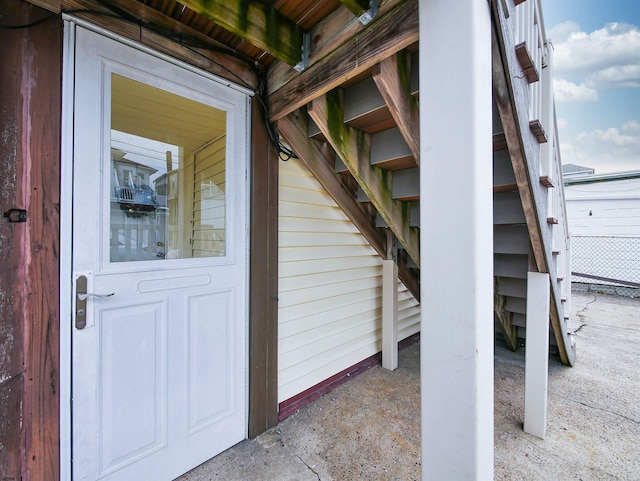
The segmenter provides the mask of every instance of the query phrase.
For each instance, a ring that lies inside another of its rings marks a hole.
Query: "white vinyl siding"
[[[300,161],[293,159],[280,164],[279,217],[279,341],[278,349],[279,383],[278,401],[282,402],[319,383],[339,372],[379,352],[381,348],[381,325],[382,261],[375,251]],[[420,306],[403,284],[399,282],[399,339],[403,339],[419,331]]]

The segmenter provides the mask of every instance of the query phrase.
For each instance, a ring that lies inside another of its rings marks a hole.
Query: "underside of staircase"
[[[277,118],[277,128],[283,139],[304,163],[369,241],[383,259],[396,259],[399,269],[399,277],[416,298],[420,299],[419,278],[420,255],[419,234],[420,191],[419,80],[418,76],[419,44],[414,40],[405,47],[380,58],[378,63],[333,86],[326,93],[309,98],[309,102]],[[527,272],[532,271],[550,273],[550,338],[552,347],[564,364],[573,365],[575,354],[566,326],[565,301],[562,275],[563,249],[558,248],[558,239],[562,239],[564,204],[557,190],[562,188],[559,176],[541,175],[541,145],[549,141],[549,137],[530,118],[528,81],[518,82],[516,77],[522,70],[510,24],[499,2],[494,2],[493,68],[494,128],[493,144],[494,236],[494,306],[496,333],[514,351],[526,343]],[[414,20],[404,27],[417,32],[417,11]],[[561,222],[552,211],[554,205]],[[405,9],[414,8],[408,2]]]

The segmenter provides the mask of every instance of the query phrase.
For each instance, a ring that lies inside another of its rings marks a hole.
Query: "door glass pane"
[[[110,261],[114,262],[224,256],[226,252],[226,113],[221,110],[116,74],[112,74],[111,120],[110,225]]]

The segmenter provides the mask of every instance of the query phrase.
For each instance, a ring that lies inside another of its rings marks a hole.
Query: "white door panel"
[[[171,480],[246,437],[246,277],[246,177],[247,95],[166,61],[78,27],[76,38],[73,191],[73,277],[87,277],[86,326],[74,325],[72,337],[72,467],[74,480]],[[107,298],[90,295],[114,293]]]

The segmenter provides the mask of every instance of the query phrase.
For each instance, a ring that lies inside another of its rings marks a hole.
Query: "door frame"
[[[246,259],[245,282],[246,291],[245,302],[245,343],[247,355],[245,359],[245,425],[249,424],[248,435],[257,430],[251,428],[251,418],[262,417],[250,414],[257,409],[251,405],[252,393],[259,391],[252,387],[250,372],[256,374],[249,361],[255,348],[251,348],[252,326],[256,324],[252,319],[256,312],[251,303],[254,296],[252,288],[263,279],[254,279],[253,249],[256,236],[253,229],[256,207],[262,199],[253,195],[252,181],[256,154],[264,157],[264,152],[256,153],[253,140],[255,127],[260,131],[260,124],[255,121],[257,102],[251,102],[252,91],[181,61],[85,21],[63,13],[62,99],[61,131],[60,224],[60,346],[59,355],[60,391],[60,480],[65,481],[72,479],[72,407],[71,388],[73,311],[72,253],[73,242],[72,219],[73,184],[73,168],[75,39],[76,27],[82,27],[185,69],[249,96],[246,112],[247,147],[245,152],[246,178],[245,218],[247,249],[243,254]],[[267,296],[276,307],[275,314],[270,317],[269,329],[276,332],[273,317],[277,315],[277,243],[275,249],[275,284],[273,268],[261,269],[256,277],[269,277]],[[273,179],[258,197],[269,197],[268,205],[273,205]],[[275,348],[265,350],[272,361],[264,370],[273,373],[275,369]],[[272,215],[268,221],[269,233],[277,232],[277,210],[274,224]],[[269,164],[277,166],[277,157],[270,146],[267,156],[270,160]],[[268,384],[276,386],[271,390],[278,391],[275,376],[270,375]],[[274,423],[272,413],[261,432]],[[273,267],[273,245],[271,245],[269,265]],[[277,181],[275,187],[275,201],[277,206]],[[277,423],[277,410],[274,417]]]

